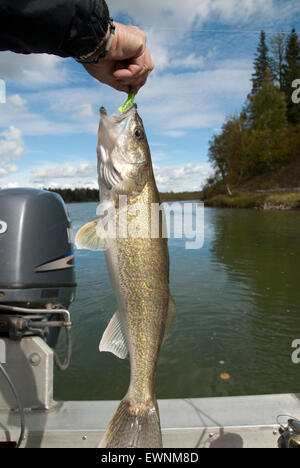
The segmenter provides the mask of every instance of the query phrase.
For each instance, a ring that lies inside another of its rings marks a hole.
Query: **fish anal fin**
[[[109,323],[104,333],[100,342],[99,349],[100,352],[106,351],[114,354],[121,359],[125,359],[128,354],[128,350],[127,341],[120,318],[119,312],[117,311],[112,318]]]

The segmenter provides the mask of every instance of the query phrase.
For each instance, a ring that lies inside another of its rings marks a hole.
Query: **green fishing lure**
[[[121,113],[125,111],[131,106],[134,101],[136,95],[134,93],[130,92],[129,91],[128,97],[124,104],[118,108],[118,111]]]

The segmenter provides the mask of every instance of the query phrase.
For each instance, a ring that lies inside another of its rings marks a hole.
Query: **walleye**
[[[162,448],[162,441],[159,412],[154,390],[155,371],[159,354],[171,320],[175,313],[175,308],[169,289],[169,259],[167,239],[162,236],[162,214],[154,217],[151,206],[161,204],[154,177],[150,151],[142,121],[137,112],[137,104],[132,104],[128,109],[119,115],[108,116],[104,107],[100,111],[101,116],[97,151],[101,216],[82,227],[77,234],[75,242],[77,247],[95,250],[104,249],[108,268],[118,303],[118,308],[104,333],[100,343],[99,351],[108,351],[123,359],[129,354],[131,369],[130,383],[128,391],[119,406],[108,427],[100,447],[119,448],[137,447],[142,448]],[[135,227],[135,235],[128,235],[131,226]]]

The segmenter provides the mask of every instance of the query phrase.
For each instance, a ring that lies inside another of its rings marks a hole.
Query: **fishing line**
[[[268,34],[277,34],[275,33],[289,34],[289,33],[283,30],[267,30],[262,27],[261,29],[257,30],[231,30],[209,29],[193,29],[189,28],[171,27],[159,27],[151,25],[143,25],[139,25],[139,27],[143,29],[151,29],[154,31],[159,30],[164,30],[189,32],[198,33],[209,33],[232,34],[243,34],[241,33],[250,34],[260,34],[262,30],[262,29]]]

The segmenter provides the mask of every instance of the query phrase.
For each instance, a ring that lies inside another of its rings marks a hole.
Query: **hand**
[[[154,68],[150,54],[146,46],[146,34],[137,27],[129,26],[114,22],[116,27],[114,39],[110,49],[104,59],[101,59],[98,64],[83,64],[88,73],[101,82],[106,84],[120,91],[137,93],[142,86],[146,83],[148,76]],[[89,60],[100,55],[98,50]],[[109,28],[106,39],[108,39],[110,32]]]

